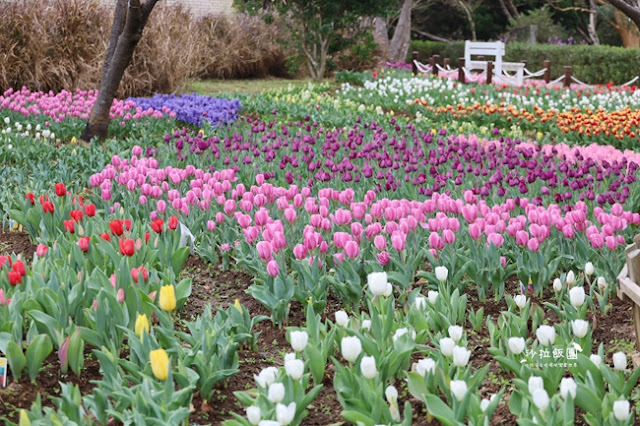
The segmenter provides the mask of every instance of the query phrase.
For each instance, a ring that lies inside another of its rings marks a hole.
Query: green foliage
[[[536,41],[544,43],[550,38],[556,38],[563,39],[567,37],[567,33],[561,26],[554,22],[549,6],[545,5],[544,7],[532,10],[525,14],[522,14],[516,18],[510,20],[508,30],[513,30],[529,26],[537,26]]]
[[[519,43],[509,43],[506,47],[506,54],[503,60],[518,62],[522,60],[527,60],[530,71],[536,71],[542,68],[545,59],[549,59],[551,63],[551,78],[554,79],[562,75],[564,66],[570,64],[573,68],[573,74],[576,78],[589,84],[605,84],[609,82],[620,84],[627,82],[637,75],[638,69],[637,65],[640,60],[640,50],[608,46],[572,45],[568,46],[562,45]],[[442,58],[451,58],[451,67],[457,67],[458,59],[464,56],[464,42],[446,43],[426,41],[412,41],[410,51],[419,51],[419,61],[426,62],[433,54],[438,54]]]

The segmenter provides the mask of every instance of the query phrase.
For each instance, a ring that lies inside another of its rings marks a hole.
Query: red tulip
[[[81,237],[78,241],[78,243],[77,243],[79,247],[83,252],[87,252],[89,249],[90,239],[91,238],[87,236],[85,237]]]
[[[74,221],[72,220],[66,220],[63,222],[65,231],[70,232],[68,233],[73,233],[75,232],[74,225]]]
[[[77,223],[79,223],[83,218],[83,214],[82,210],[78,209],[76,210],[72,210],[70,213],[70,217]]]
[[[119,242],[120,251],[122,255],[131,256],[133,256],[135,252],[135,243],[133,239],[130,239],[126,238],[124,239],[120,239]]]
[[[103,233],[98,235],[100,236],[100,237],[107,241],[110,241],[110,234],[108,233]]]
[[[48,250],[48,246],[47,246],[44,244],[38,244],[37,248],[36,249],[36,254],[38,257],[42,257],[45,256]]]
[[[56,183],[54,187],[56,195],[61,197],[66,195],[66,187],[64,183]]]
[[[159,234],[162,232],[164,222],[162,218],[159,218],[151,222],[151,227],[153,231]]]
[[[142,266],[138,268],[132,268],[131,273],[133,279],[135,283],[138,283],[138,280],[141,272],[144,280],[145,282],[148,278],[148,271]]]
[[[91,217],[95,216],[96,212],[96,206],[93,204],[88,204],[84,206],[84,211],[87,216]]]
[[[169,229],[174,230],[177,228],[178,224],[178,218],[175,216],[171,216],[169,220],[169,226],[168,224]]]
[[[123,221],[121,220],[113,220],[109,222],[109,227],[112,234],[116,236],[121,236],[124,230],[123,229]]]
[[[7,262],[8,258],[7,256],[0,256],[0,268],[2,268],[6,262]]]
[[[9,271],[8,274],[9,283],[13,286],[14,286],[21,283],[22,281],[22,276],[17,272],[13,271]]]
[[[42,204],[43,212],[45,213],[49,213],[53,214],[55,209],[54,208],[54,204],[49,201],[44,201]]]
[[[32,193],[26,193],[25,196],[26,199],[29,200],[30,204],[33,205],[35,204],[35,195]]]
[[[145,243],[149,243],[148,242],[150,238],[150,234],[149,232],[145,232]]]
[[[132,221],[129,219],[125,219],[123,222],[125,227],[127,231],[130,231],[132,225]]]
[[[18,261],[13,262],[12,266],[12,270],[15,272],[19,273],[21,276],[25,276],[26,274],[26,270],[24,264],[21,260],[16,260]]]

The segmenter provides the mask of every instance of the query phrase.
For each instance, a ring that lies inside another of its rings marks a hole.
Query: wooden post
[[[547,70],[545,70],[543,78],[546,84],[547,83],[548,84],[551,80],[551,61],[549,60],[545,60],[543,63],[543,67]]]
[[[418,59],[418,51],[413,51],[412,54],[412,71],[413,75],[418,75],[418,71],[417,67],[416,62]]]
[[[569,88],[571,83],[572,70],[572,66],[564,66],[564,75],[563,84],[564,88]]]
[[[465,66],[465,58],[459,58],[458,78],[458,81],[462,84],[466,83],[465,82],[465,78],[464,69],[463,69]]]
[[[450,65],[450,58],[445,58],[443,63],[443,67],[447,70]]]
[[[631,282],[628,284],[635,286],[636,291],[640,290],[637,284],[640,279],[640,250],[637,243],[634,243],[626,247],[626,254],[628,275]],[[640,306],[637,302],[634,297],[630,297],[633,303],[633,318],[636,337],[636,349],[640,351]],[[626,294],[630,296],[632,295]]]
[[[492,84],[493,67],[493,63],[492,61],[488,61],[487,64],[486,72],[487,72],[486,80],[486,84]]]
[[[433,55],[434,64],[433,67],[432,72],[434,76],[438,76],[438,70],[437,65],[438,65],[440,60],[440,56],[438,55]]]

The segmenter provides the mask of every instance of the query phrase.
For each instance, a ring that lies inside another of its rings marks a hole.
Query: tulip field
[[[193,93],[113,101],[109,140],[87,144],[78,140],[97,94],[91,91],[44,93],[12,88],[0,96],[0,214],[0,356],[0,371],[8,374],[0,389],[0,416],[6,424],[33,425],[438,425],[635,425],[640,401],[632,304],[616,296],[617,277],[625,263],[625,248],[640,230],[640,89],[611,86],[555,88],[534,81],[521,88],[492,85],[461,85],[454,80],[413,75],[398,68],[360,74],[363,84],[314,84],[218,98]]]

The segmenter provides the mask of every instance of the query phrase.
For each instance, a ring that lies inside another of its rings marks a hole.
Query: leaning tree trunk
[[[609,3],[623,13],[640,29],[640,6],[637,2],[635,5],[624,0],[608,0]],[[617,24],[620,22],[617,16],[613,16]],[[624,43],[624,36],[622,32],[618,29],[623,40]],[[630,46],[634,43],[629,42]],[[624,45],[627,47],[627,44]]]
[[[394,33],[393,37],[390,43],[390,55],[392,60],[398,62],[405,61],[407,56],[411,39],[411,14],[413,6],[413,0],[404,0],[402,9]]]
[[[589,0],[589,7],[591,11],[589,15],[588,34],[591,41],[593,45],[599,45],[600,43],[599,38],[597,32],[597,21],[596,23],[597,12],[595,0]]]
[[[101,140],[106,138],[110,120],[110,109],[125,71],[130,64],[136,47],[141,38],[143,30],[148,20],[150,14],[158,0],[146,0],[143,4],[138,0],[117,0],[113,23],[98,95],[89,117],[87,124],[80,139],[88,141],[96,137]]]
[[[387,23],[385,19],[380,17],[375,17],[373,20],[373,33],[374,41],[377,43],[383,57],[387,61],[390,57],[390,43],[388,35]]]

